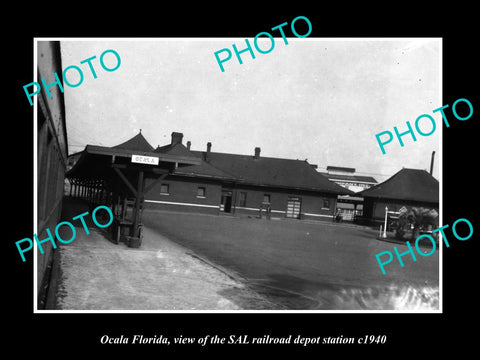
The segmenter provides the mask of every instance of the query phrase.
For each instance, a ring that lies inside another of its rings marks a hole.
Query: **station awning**
[[[141,205],[145,194],[158,182],[170,174],[174,174],[177,169],[181,167],[200,164],[202,160],[194,156],[176,155],[156,152],[140,133],[122,144],[112,147],[89,145],[80,153],[77,161],[70,170],[66,172],[66,177],[75,185],[94,189],[93,193],[105,191],[112,194],[112,198],[133,199],[134,206],[133,217],[130,235],[135,238],[141,238]],[[145,187],[146,178],[154,179]],[[110,205],[115,207],[113,200]],[[91,195],[92,191],[86,193]]]
[[[114,148],[91,145],[87,145],[72,169],[67,172],[66,177],[71,178],[96,179],[100,178],[109,179],[114,173],[113,168],[129,170],[142,170],[153,176],[169,172],[173,173],[177,168],[189,165],[199,165],[202,161],[195,156],[189,157],[125,149]]]

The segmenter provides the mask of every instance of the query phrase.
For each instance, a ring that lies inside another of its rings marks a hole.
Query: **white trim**
[[[304,215],[309,216],[313,216],[324,217],[333,218],[333,215],[316,214],[311,213],[301,213]]]
[[[244,207],[236,206],[236,209],[246,210],[255,211],[259,211],[259,208],[254,208]],[[272,208],[271,212],[283,214],[287,213],[285,211],[277,210],[273,210]]]
[[[34,234],[38,234],[38,157],[38,107],[39,105],[37,100],[39,96],[35,96],[33,100],[33,130],[34,134],[33,145],[33,208],[33,228]],[[37,255],[38,251],[34,246],[33,251],[33,311],[35,314],[38,310],[37,291],[38,293],[38,280],[37,276],[38,272],[38,262]],[[33,56],[33,81],[37,83],[37,68],[38,50],[37,39],[34,37]],[[68,142],[67,144],[67,157],[68,155]]]
[[[286,211],[275,210],[271,210],[271,212],[277,213],[286,214]]]
[[[57,36],[53,37],[45,36],[39,36],[32,38],[37,41],[87,41],[91,42],[98,41],[137,41],[139,42],[144,41],[148,42],[155,41],[198,41],[213,40],[220,41],[234,39],[239,39],[243,38],[238,36],[234,37],[205,37],[201,38],[195,37],[71,37]],[[405,41],[414,39],[417,40],[443,40],[443,37],[435,36],[414,38],[410,37],[344,37],[338,36],[336,37],[331,37],[323,38],[319,37],[293,38],[292,36],[292,41],[304,42],[315,41],[339,41],[337,40],[355,42],[368,40],[371,41]]]
[[[444,126],[439,126],[439,156],[436,162],[439,170],[438,175],[439,173],[439,226],[442,227],[443,225],[443,130]],[[439,312],[443,314],[443,250],[444,242],[441,242],[441,247],[439,244]],[[438,104],[445,104],[443,96],[443,76],[442,78],[443,70],[443,38],[440,39],[439,60],[439,75],[438,73],[440,88],[440,95],[438,100]]]
[[[163,204],[173,205],[188,206],[200,207],[213,208],[219,208],[219,206],[215,205],[196,204],[192,203],[171,202],[167,201],[151,200],[147,200],[146,198],[145,202]],[[302,213],[303,215],[310,216],[324,217],[333,218],[333,216],[331,215],[316,214],[310,213]],[[253,211],[257,211],[260,209],[256,208],[240,207],[236,207],[236,209],[248,210]],[[271,210],[271,212],[283,214],[287,213],[285,211],[275,210]]]
[[[163,204],[175,205],[190,206],[202,207],[213,208],[219,208],[219,206],[217,205],[213,205],[197,204],[189,203],[171,202],[167,201],[151,200],[144,200],[144,202],[156,203]]]
[[[253,211],[259,211],[259,209],[257,208],[253,208],[245,207],[237,206],[236,209],[248,210]],[[274,211],[273,209],[272,211]]]

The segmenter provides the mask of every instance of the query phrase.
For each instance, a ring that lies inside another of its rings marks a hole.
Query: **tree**
[[[421,231],[427,231],[438,227],[438,212],[434,209],[422,207],[412,207],[409,209],[405,208],[400,211],[398,222],[398,226],[396,232],[396,239],[402,239],[406,231],[406,228],[410,227],[412,229],[412,233],[411,240],[415,240],[420,234]]]

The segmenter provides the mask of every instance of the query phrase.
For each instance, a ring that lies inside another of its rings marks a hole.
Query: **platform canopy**
[[[118,179],[118,172],[114,169],[121,169],[125,171],[143,171],[146,176],[151,177],[156,177],[163,174],[172,173],[179,167],[200,164],[201,160],[194,156],[183,156],[154,152],[153,148],[146,140],[140,131],[137,135],[123,143],[116,146],[110,147],[91,145],[87,145],[81,154],[74,166],[67,172],[66,177],[70,179],[76,179],[93,180],[100,179],[109,181]]]
[[[78,159],[71,169],[65,174],[71,185],[75,190],[74,194],[95,203],[100,201],[111,205],[116,215],[116,203],[131,201],[134,207],[130,236],[140,238],[141,210],[144,194],[159,181],[163,179],[170,174],[174,174],[177,169],[184,166],[199,165],[201,160],[194,156],[165,153],[156,150],[149,144],[140,131],[137,135],[119,145],[111,147],[92,145],[87,145],[79,155]],[[127,224],[124,211],[122,217],[119,221],[122,224]],[[145,188],[146,177],[154,180]]]

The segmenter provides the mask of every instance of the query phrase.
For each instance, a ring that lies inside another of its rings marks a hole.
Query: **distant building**
[[[327,166],[327,172],[319,172],[331,181],[355,193],[365,190],[377,184],[376,179],[370,176],[355,175],[356,170],[354,168],[331,166]],[[354,221],[358,217],[363,215],[363,198],[356,195],[340,195],[338,198],[337,208],[340,213],[344,221]]]
[[[386,180],[379,184],[361,192],[357,195],[364,197],[364,218],[371,223],[379,222],[383,221],[385,214],[385,209],[387,206],[389,211],[397,212],[403,207],[409,208],[414,207],[423,207],[431,209],[439,210],[439,182],[430,174],[424,170],[404,168]]]
[[[213,152],[211,143],[207,144],[206,151],[192,151],[190,142],[185,146],[182,141],[183,134],[173,132],[170,144],[157,148],[154,153],[189,156],[193,155],[202,160],[200,165],[187,166],[177,170],[151,189],[145,196],[146,207],[184,211],[204,212],[216,214],[231,214],[248,216],[279,217],[299,219],[331,220],[335,213],[338,195],[354,194],[322,176],[306,161],[261,156],[261,150],[258,146],[251,155],[245,155]]]
[[[325,176],[331,181],[356,193],[362,191],[371,187],[378,183],[376,179],[370,176],[361,176],[355,174],[356,170],[355,168],[342,167],[332,166],[327,166],[327,172],[320,172]]]

